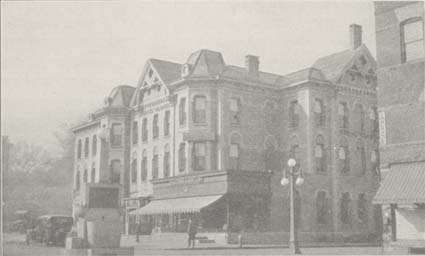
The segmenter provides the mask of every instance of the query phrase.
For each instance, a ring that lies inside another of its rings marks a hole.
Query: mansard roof
[[[135,88],[131,86],[125,85],[121,85],[112,89],[112,90],[109,96],[110,97],[112,101],[111,105],[127,107],[130,105],[130,102],[135,90]]]
[[[180,78],[181,76],[181,64],[171,62],[163,60],[155,59],[150,59],[149,61],[153,66],[164,83],[167,85],[172,82]]]

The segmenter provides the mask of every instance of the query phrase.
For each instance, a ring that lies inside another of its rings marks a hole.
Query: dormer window
[[[181,70],[181,76],[183,77],[187,77],[189,75],[190,71],[190,66],[189,64],[185,64],[185,66],[184,64]]]
[[[367,64],[367,61],[365,57],[363,56],[361,56],[360,59],[360,61],[363,66]]]
[[[407,62],[415,59],[424,58],[424,38],[423,25],[423,21],[420,17],[416,17],[408,20],[402,23],[400,27],[401,27],[401,44],[402,62]]]
[[[153,74],[153,70],[151,69],[149,69],[148,73],[148,77],[151,78],[152,78]]]

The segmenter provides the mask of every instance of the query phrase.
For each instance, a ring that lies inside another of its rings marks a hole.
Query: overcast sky
[[[2,135],[9,135],[12,142],[23,141],[45,145],[51,150],[55,149],[54,131],[58,130],[61,123],[72,123],[87,116],[90,111],[96,110],[114,86],[124,84],[135,86],[147,58],[155,58],[184,63],[192,52],[204,48],[222,52],[225,62],[234,65],[243,65],[245,54],[260,55],[260,70],[269,72],[286,74],[312,65],[317,58],[349,48],[348,26],[352,23],[363,25],[363,40],[375,56],[374,11],[372,2],[254,2],[246,3],[238,2],[228,3],[211,1],[202,3],[188,2],[104,2],[100,1],[84,2],[46,1],[42,2],[28,1],[7,2],[1,1],[1,113]]]

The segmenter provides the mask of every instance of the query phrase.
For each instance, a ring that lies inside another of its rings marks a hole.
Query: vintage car
[[[66,237],[68,232],[70,232],[73,224],[73,219],[71,216],[57,215],[45,215],[38,218],[35,223],[34,228],[31,233],[31,240],[49,245],[64,245]]]

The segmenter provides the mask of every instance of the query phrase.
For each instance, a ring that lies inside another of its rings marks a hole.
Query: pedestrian
[[[195,246],[195,239],[197,231],[197,224],[195,220],[189,219],[187,233],[188,231],[188,249],[192,243],[192,248],[196,247]]]
[[[141,234],[142,225],[141,222],[138,222],[136,228],[136,242],[140,242],[139,237]]]

